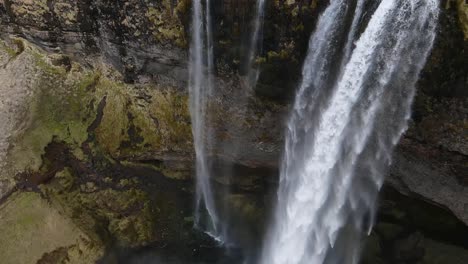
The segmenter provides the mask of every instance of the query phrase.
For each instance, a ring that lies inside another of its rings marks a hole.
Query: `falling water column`
[[[219,219],[215,207],[212,187],[210,181],[210,173],[207,149],[210,145],[211,135],[207,122],[208,117],[207,108],[208,101],[212,93],[213,85],[213,80],[212,76],[213,68],[213,57],[212,46],[211,25],[210,2],[206,0],[205,5],[205,13],[203,10],[203,5],[201,0],[194,0],[192,10],[192,36],[190,49],[189,74],[189,86],[190,108],[192,123],[192,130],[196,159],[196,194],[195,225],[203,229],[209,234],[216,237],[218,232],[218,225]]]
[[[249,89],[253,89],[256,85],[259,75],[259,70],[254,67],[255,57],[262,51],[259,47],[262,40],[264,20],[265,8],[265,0],[257,0],[256,10],[255,17],[253,21],[253,29],[252,34],[250,40],[247,61],[247,80]]]
[[[310,101],[305,100],[303,95],[316,94],[317,86],[310,85],[313,75],[304,74],[288,127],[275,222],[264,249],[262,263],[287,264],[357,263],[361,231],[369,232],[373,221],[366,216],[371,216],[375,206],[376,195],[383,182],[383,175],[391,160],[391,153],[406,128],[419,74],[432,47],[438,19],[438,0],[410,0],[402,2],[394,0],[382,0],[356,45],[338,80],[327,98],[327,104],[321,104],[317,117],[308,115],[318,102],[317,97],[305,96]],[[328,25],[322,21],[333,20],[341,1],[332,1],[320,20],[315,36],[323,34],[321,26]],[[307,65],[315,60],[307,60],[304,69],[318,70]],[[327,42],[326,38],[314,38],[320,43]],[[316,49],[309,49],[309,55],[317,53]]]

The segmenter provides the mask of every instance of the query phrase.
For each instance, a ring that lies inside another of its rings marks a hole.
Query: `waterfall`
[[[382,0],[355,45],[350,43],[354,36],[348,36],[345,51],[339,55],[335,40],[339,38],[340,28],[344,26],[343,15],[349,7],[349,1],[332,0],[318,21],[317,28],[310,40],[308,54],[303,67],[303,78],[297,93],[287,128],[276,213],[262,253],[262,263],[285,264],[358,263],[361,235],[371,230],[377,194],[383,182],[383,177],[391,160],[391,153],[406,128],[415,91],[415,85],[434,41],[438,14],[438,0]],[[358,1],[349,34],[357,34],[364,1]]]
[[[263,45],[259,45],[262,38],[264,21],[265,7],[265,0],[257,0],[256,8],[255,17],[253,21],[253,29],[252,34],[250,40],[247,58],[247,80],[249,89],[253,89],[256,85],[259,76],[259,72],[258,68],[254,67],[255,58],[261,51],[260,47]]]
[[[194,0],[192,10],[192,37],[190,51],[189,82],[190,109],[192,122],[192,130],[196,159],[196,194],[195,225],[203,229],[209,234],[215,237],[217,236],[219,220],[215,205],[212,187],[210,181],[210,171],[208,157],[208,149],[212,145],[210,141],[212,137],[210,129],[207,125],[209,114],[207,111],[208,101],[212,94],[213,84],[213,80],[212,75],[214,66],[213,57],[213,53],[210,4],[210,0],[206,0],[205,5],[205,10],[203,10],[203,5],[201,0]]]
[[[229,96],[235,99],[236,114],[238,119],[246,119],[250,109],[249,100],[252,96],[259,76],[259,69],[254,66],[254,61],[257,55],[261,53],[264,18],[265,0],[257,0],[255,7],[255,14],[252,21],[252,29],[250,33],[250,37],[248,43],[248,49],[246,53],[246,60],[244,65],[246,72],[246,77],[241,78],[241,84],[240,89],[236,89],[231,92]],[[231,206],[226,199],[224,204],[222,232],[221,235],[226,246],[237,247],[241,242],[235,226],[236,224],[232,221],[233,215],[230,211]],[[232,161],[241,159],[242,150],[244,146],[243,138],[234,136],[222,144],[220,153],[226,157],[231,157]],[[227,181],[227,185],[224,191],[227,198],[232,192],[231,185],[234,174],[234,165],[231,164],[224,167],[222,173]],[[233,135],[242,134],[244,128],[240,127],[233,123],[224,123],[224,129]]]
[[[228,206],[224,203],[224,208],[218,208],[220,204],[215,204],[214,195],[210,181],[211,163],[208,159],[208,151],[213,150],[216,144],[212,142],[214,138],[208,124],[209,116],[207,109],[210,98],[212,98],[214,81],[213,77],[214,61],[213,54],[212,17],[210,7],[210,0],[194,0],[192,11],[192,35],[190,51],[190,72],[189,85],[190,107],[192,122],[192,129],[196,158],[196,194],[195,225],[205,230],[208,234],[222,243],[230,243],[229,218]],[[262,34],[265,0],[258,0],[257,2],[252,34],[249,44],[248,57],[248,87],[239,92],[237,106],[242,109],[238,112],[244,115],[247,108],[247,99],[258,78],[258,70],[252,66],[256,55],[259,51],[259,42]],[[238,142],[232,147],[223,147],[223,151],[229,150],[230,154],[234,157],[239,153],[239,146]],[[221,221],[220,217],[228,219]]]

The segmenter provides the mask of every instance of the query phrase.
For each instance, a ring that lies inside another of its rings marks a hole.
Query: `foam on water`
[[[371,229],[377,194],[383,182],[383,176],[391,160],[391,152],[406,128],[415,91],[415,84],[433,44],[438,14],[438,0],[410,0],[406,1],[382,0],[354,47],[353,40],[357,33],[365,1],[358,1],[355,7],[355,13],[339,63],[335,63],[337,51],[335,39],[339,38],[340,30],[344,25],[343,15],[349,8],[349,1],[336,0],[331,2],[318,21],[317,29],[311,37],[308,55],[303,66],[303,79],[297,93],[287,129],[276,212],[262,255],[262,263],[287,264],[358,263],[361,235]]]

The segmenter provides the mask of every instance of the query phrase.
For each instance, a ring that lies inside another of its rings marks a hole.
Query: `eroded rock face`
[[[13,45],[8,47],[5,43],[1,42],[0,63],[0,91],[3,95],[0,100],[0,122],[2,125],[0,129],[0,169],[5,168],[6,162],[6,155],[12,139],[27,125],[27,120],[25,120],[27,109],[27,104],[35,94],[37,83],[36,72],[33,66],[34,57],[30,54],[21,53],[23,48],[21,42],[17,42],[19,46]],[[2,195],[2,186],[8,185],[6,179],[0,176],[0,198]],[[26,78],[22,78],[23,72],[28,72],[32,75]],[[19,56],[20,60],[13,60]]]
[[[184,0],[145,1],[127,0],[112,1],[104,0],[45,1],[9,0],[0,3],[2,31],[23,36],[36,43],[52,49],[58,48],[78,59],[86,59],[83,54],[89,55],[97,52],[124,74],[125,80],[130,83],[144,76],[151,78],[169,78],[183,84],[187,79],[186,57],[190,28],[190,1]],[[279,99],[290,97],[300,73],[303,58],[307,49],[308,39],[321,8],[325,5],[325,1],[294,0],[296,1],[268,1],[263,44],[263,51],[256,60],[257,66],[263,69],[257,89],[258,93]],[[218,68],[222,71],[238,72],[242,75],[246,74],[246,57],[250,35],[252,30],[250,22],[253,18],[256,2],[252,0],[240,1],[223,0],[225,1],[213,1],[215,50]]]
[[[420,95],[415,105],[415,113],[419,118],[414,120],[412,126],[400,144],[394,159],[394,163],[388,180],[402,192],[409,195],[419,195],[453,211],[457,217],[468,224],[468,179],[466,175],[468,161],[467,150],[468,136],[467,132],[468,100],[464,98],[434,98]]]
[[[2,213],[0,220],[0,233],[3,239],[2,245],[0,248],[0,253],[2,257],[2,263],[8,264],[19,263],[49,263],[60,263],[58,262],[47,262],[47,258],[56,261],[63,261],[66,259],[71,263],[90,263],[94,261],[102,254],[104,249],[102,245],[96,244],[84,233],[68,218],[64,217],[56,208],[50,206],[39,194],[25,192],[12,195],[8,201],[0,206]],[[51,257],[56,253],[61,252],[61,256]]]
[[[60,54],[46,55],[43,51],[24,40],[16,39],[15,44],[3,42],[0,50],[3,66],[0,70],[2,78],[1,87],[9,97],[2,97],[2,119],[6,119],[2,141],[8,143],[2,150],[2,156],[0,204],[9,204],[25,192],[35,192],[35,200],[40,204],[48,202],[53,205],[54,215],[67,220],[58,230],[78,229],[85,234],[85,244],[94,243],[98,251],[86,258],[74,259],[68,256],[80,250],[88,254],[80,245],[59,240],[45,249],[39,246],[37,254],[33,254],[22,263],[55,263],[61,259],[72,259],[70,263],[91,263],[101,257],[106,247],[136,247],[163,240],[171,242],[175,228],[165,238],[169,223],[158,224],[160,214],[165,218],[175,213],[179,219],[175,223],[184,223],[184,218],[191,214],[179,203],[163,207],[150,198],[154,190],[143,190],[149,180],[157,182],[164,175],[188,174],[191,169],[184,165],[178,170],[168,170],[163,161],[155,165],[139,162],[135,165],[129,163],[156,153],[163,157],[172,156],[181,159],[191,160],[191,137],[188,113],[186,109],[186,96],[171,87],[161,90],[149,87],[144,88],[153,91],[140,98],[135,88],[123,83],[119,74],[110,69],[85,69]],[[6,222],[0,233],[9,240],[10,231]],[[23,221],[27,216],[15,214],[13,221]],[[11,239],[21,251],[26,251],[25,245]],[[53,212],[48,209],[43,213],[45,217]],[[41,239],[48,239],[48,235],[40,233]],[[21,43],[21,53],[14,50]],[[8,262],[16,263],[12,255]],[[127,162],[128,167],[116,164]],[[172,109],[181,109],[178,115]],[[42,224],[31,220],[33,225]]]
[[[60,211],[60,215],[73,223],[99,248],[132,248],[156,244],[196,245],[188,248],[189,252],[203,245],[192,242],[197,238],[192,228],[192,181],[193,152],[187,94],[179,88],[165,84],[125,84],[122,75],[106,64],[98,62],[91,68],[86,68],[61,54],[46,54],[43,50],[23,39],[16,39],[24,47],[20,56],[9,51],[16,47],[10,42],[2,42],[1,54],[8,58],[0,71],[8,81],[19,75],[31,77],[33,81],[27,83],[34,92],[26,101],[17,100],[24,122],[12,123],[14,129],[22,128],[9,138],[5,166],[2,170],[2,181],[9,184],[0,198],[0,203],[11,201],[15,195],[30,192],[38,193]],[[236,129],[231,132],[218,132],[218,137],[241,137],[239,133],[246,124],[252,128],[248,137],[243,138],[248,150],[237,157],[223,156],[226,160],[235,160],[253,167],[268,165],[273,168],[272,157],[278,150],[272,148],[280,139],[266,138],[269,128],[277,126],[271,119],[283,108],[270,101],[257,99],[251,102],[251,115],[245,120],[236,113],[243,112],[234,106],[233,101],[218,101],[212,106],[219,113],[213,124],[217,126],[228,119]],[[48,253],[45,258],[65,258],[68,253],[66,245]],[[241,188],[251,189],[251,179],[245,179]],[[15,90],[23,82],[12,82],[7,88]],[[15,65],[28,65],[17,72]],[[257,141],[265,136],[263,144]],[[258,127],[254,124],[267,124]]]

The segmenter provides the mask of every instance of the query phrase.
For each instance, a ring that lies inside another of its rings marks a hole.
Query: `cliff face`
[[[0,0],[0,106],[0,167],[0,210],[10,210],[25,200],[56,216],[60,224],[65,218],[74,220],[69,230],[80,229],[80,237],[61,242],[61,248],[52,243],[36,249],[39,258],[72,256],[81,250],[97,258],[112,248],[133,248],[148,245],[173,244],[190,252],[194,240],[205,241],[192,231],[191,209],[193,152],[186,90],[190,11],[190,0],[141,1],[131,0]],[[391,255],[400,261],[416,258],[426,263],[436,263],[428,252],[455,252],[464,257],[468,246],[462,235],[468,234],[468,134],[468,86],[466,5],[461,1],[440,1],[443,7],[438,39],[419,83],[411,127],[398,148],[382,198],[381,216],[373,238],[386,247],[372,248],[369,262]],[[220,190],[229,183],[236,191],[228,197],[220,197],[240,213],[231,217],[245,222],[256,231],[239,229],[250,242],[258,230],[269,207],[268,200],[274,191],[282,143],[283,126],[290,100],[298,80],[310,33],[326,1],[305,0],[267,1],[263,48],[254,65],[262,71],[255,91],[249,91],[245,84],[247,47],[255,1],[213,0],[217,91],[210,109],[218,147],[212,154],[220,168],[214,179]],[[12,242],[38,233],[30,233],[6,234]],[[23,192],[36,192],[50,200],[53,208],[43,205],[41,197]],[[234,177],[232,181],[222,176],[226,166]],[[461,257],[449,263],[461,263],[468,258]],[[421,248],[427,253],[413,256]],[[10,214],[11,220],[24,217]],[[452,242],[451,235],[462,238]],[[371,2],[367,8],[375,8]]]

